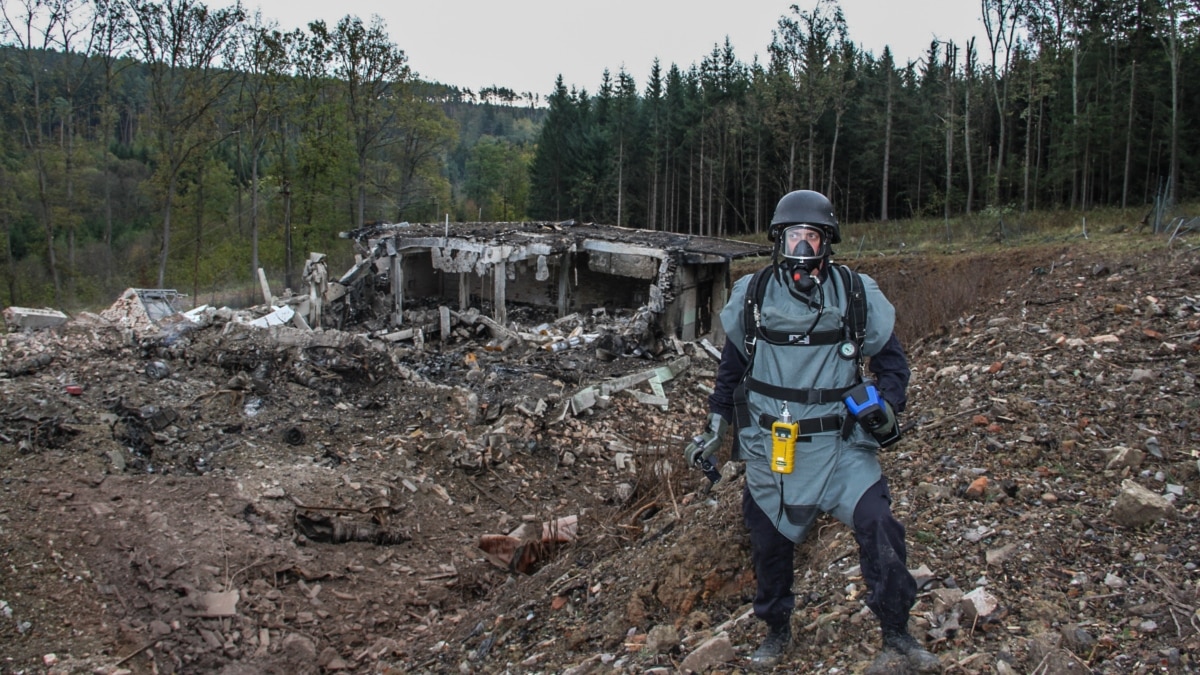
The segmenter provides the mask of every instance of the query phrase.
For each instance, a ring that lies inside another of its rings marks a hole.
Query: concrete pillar
[[[569,282],[571,270],[572,258],[570,252],[565,252],[559,255],[558,286],[557,309],[559,318],[567,315],[569,307]]]
[[[506,262],[502,260],[492,265],[493,287],[493,319],[498,323],[502,325],[506,325]]]
[[[390,265],[391,289],[393,301],[393,307],[392,324],[397,327],[403,325],[403,302],[404,286],[403,263],[403,253],[398,253],[390,257]]]
[[[730,267],[729,262],[719,267],[713,277],[713,284],[710,305],[710,314],[712,318],[711,335],[711,342],[719,348],[725,341],[726,333],[720,321],[720,312],[728,302]]]
[[[678,276],[680,292],[676,304],[680,317],[679,322],[680,338],[685,341],[693,341],[697,339],[698,318],[696,276],[697,278],[697,266],[680,264]]]
[[[459,312],[464,312],[469,309],[470,291],[470,271],[465,271],[458,274],[459,285],[458,290],[458,308]]]

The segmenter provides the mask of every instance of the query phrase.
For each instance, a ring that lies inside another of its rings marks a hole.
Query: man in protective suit
[[[853,273],[831,264],[832,245],[840,242],[840,230],[829,199],[819,193],[802,189],[783,196],[776,208],[768,235],[774,243],[773,262],[762,284],[748,275],[737,282],[720,316],[727,338],[719,366],[705,431],[684,450],[688,464],[709,467],[729,428],[734,427],[733,457],[745,461],[744,520],[750,536],[757,587],[753,611],[768,627],[767,637],[750,659],[757,668],[776,666],[791,642],[790,617],[794,607],[794,551],[822,512],[831,514],[854,531],[868,593],[865,603],[881,621],[884,649],[901,656],[918,672],[940,671],[939,660],[908,634],[907,626],[917,584],[907,568],[904,526],[892,516],[890,492],[876,455],[899,436],[895,413],[904,410],[910,371],[902,347],[893,332],[895,310],[872,278],[860,274],[861,283],[851,282]],[[862,380],[862,357],[867,355],[874,380]],[[857,306],[859,321],[865,303],[865,325],[855,326],[851,318]]]

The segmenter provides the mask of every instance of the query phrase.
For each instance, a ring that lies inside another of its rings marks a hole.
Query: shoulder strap
[[[848,296],[848,303],[846,319],[849,338],[861,349],[865,341],[867,307],[864,284],[859,273],[851,271],[846,265],[837,264],[835,266],[841,277]]]
[[[865,341],[867,307],[864,284],[859,274],[840,264],[834,264],[833,267],[840,276],[848,298],[846,321],[847,335],[860,349]],[[744,298],[743,317],[744,348],[748,356],[752,361],[760,329],[758,318],[767,283],[773,270],[770,265],[755,272],[750,281]],[[826,344],[823,340],[812,344]]]
[[[763,297],[764,297],[766,284],[769,280],[772,266],[767,266],[755,272],[749,283],[744,297],[743,318],[743,333],[744,347],[749,360],[752,364],[758,336],[758,318]]]
[[[754,379],[751,375],[757,341],[761,336],[771,342],[774,332],[763,328],[759,324],[760,308],[773,267],[769,266],[756,272],[752,277],[746,290],[743,309],[744,345],[748,360],[737,395],[745,405],[745,390],[752,390],[778,399],[810,403],[823,403],[840,401],[846,389],[806,390],[771,386]],[[867,307],[865,289],[861,276],[844,265],[834,264],[847,296],[847,307],[842,331],[815,333],[802,342],[796,342],[791,344],[833,344],[841,340],[852,340],[858,347],[856,358],[861,372],[862,362],[861,349],[865,339]]]

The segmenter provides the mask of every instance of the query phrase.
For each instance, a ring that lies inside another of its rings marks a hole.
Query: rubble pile
[[[183,316],[122,322],[138,305],[128,295],[104,313],[79,315],[61,326],[0,334],[0,464],[4,465],[0,506],[0,635],[6,672],[572,672],[743,671],[762,631],[748,612],[754,585],[740,519],[741,467],[724,462],[718,483],[681,464],[681,447],[702,422],[717,362],[715,346],[658,334],[645,313],[600,311],[557,318],[513,306],[502,325],[477,311],[408,306],[402,331],[380,327],[360,332],[253,323],[279,308],[204,309]],[[1193,252],[1107,253],[1080,246],[1028,252],[1018,270],[1007,253],[993,270],[1009,279],[1008,289],[929,337],[905,339],[914,370],[904,439],[883,458],[921,589],[912,629],[952,673],[1195,672],[1200,654],[1200,538],[1197,534],[1200,430],[1200,263]],[[878,653],[877,625],[866,610],[853,535],[829,519],[820,522],[798,554],[796,642],[779,672],[863,672]],[[936,260],[874,260],[885,290],[889,264],[939,274]]]

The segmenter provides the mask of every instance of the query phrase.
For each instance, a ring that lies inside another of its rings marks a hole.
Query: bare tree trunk
[[[1032,207],[1035,211],[1038,206],[1038,192],[1037,187],[1040,183],[1040,169],[1042,161],[1042,144],[1044,116],[1044,102],[1039,96],[1038,107],[1038,120],[1035,159],[1034,164],[1035,168],[1033,182],[1033,192]]]
[[[1032,110],[1030,109],[1026,121],[1023,167],[1022,212],[1026,214],[1029,210],[1030,170],[1030,165],[1032,138],[1033,121],[1032,116]],[[1029,94],[1028,101],[1031,106],[1034,99],[1034,73],[1032,67],[1030,71],[1029,90]]]
[[[257,279],[257,271],[260,266],[259,253],[259,225],[258,221],[259,205],[259,148],[251,146],[251,150],[253,154],[251,160],[251,208],[250,213],[251,247],[251,264],[254,275]]]
[[[795,139],[793,138],[790,145],[788,175],[788,182],[784,189],[784,192],[791,191],[795,185],[795,167],[796,145]]]
[[[75,162],[74,153],[74,112],[68,109],[66,119],[62,122],[65,147],[64,167],[65,193],[66,208],[71,212],[75,212],[73,175]],[[68,288],[70,297],[75,298],[75,278],[78,272],[76,257],[76,225],[73,219],[68,218],[66,223],[68,244]],[[67,101],[72,103],[74,100],[70,85],[68,85]]]
[[[649,197],[647,205],[647,228],[653,231],[658,230],[657,213],[659,170],[659,163],[656,157],[652,164],[651,173],[649,180]]]
[[[706,229],[707,225],[705,210],[706,203],[705,198],[705,175],[706,145],[707,137],[702,122],[698,165],[696,171],[696,178],[698,182],[695,198],[697,203],[697,234],[704,235],[708,233]]]
[[[964,97],[963,127],[965,166],[967,178],[967,185],[965,207],[965,212],[968,216],[973,210],[974,180],[973,175],[973,163],[971,158],[970,133],[970,89],[969,84],[965,88],[967,92]]]
[[[1167,201],[1169,205],[1174,205],[1178,196],[1179,170],[1178,142],[1179,132],[1179,74],[1181,57],[1178,42],[1178,19],[1175,6],[1170,3],[1171,23],[1169,35],[1169,58],[1171,73],[1171,128],[1169,170],[1167,189]]]
[[[1078,162],[1079,144],[1079,88],[1078,84],[1080,56],[1078,38],[1076,38],[1073,48],[1072,57],[1072,79],[1071,90],[1072,102],[1071,141],[1070,145],[1071,151],[1071,174],[1072,178],[1070,204],[1071,209],[1077,208],[1079,193],[1079,167]]]
[[[293,284],[293,247],[291,217],[291,199],[290,182],[286,180],[283,183],[281,193],[283,197],[283,221],[285,245],[285,282],[288,288],[296,288]]]
[[[843,112],[839,109],[835,115],[835,125],[834,136],[831,145],[829,167],[829,174],[826,195],[832,203],[835,199],[834,188],[835,166],[838,143],[840,132],[840,128]]]
[[[159,266],[157,280],[157,288],[163,288],[165,280],[165,270],[167,265],[170,246],[172,204],[176,187],[177,171],[172,171],[168,179],[168,184],[164,196],[162,240],[161,244]]]
[[[367,167],[367,158],[363,150],[358,159],[358,174],[356,182],[356,211],[355,215],[356,227],[360,228],[365,225],[366,193]]]
[[[618,152],[617,203],[617,225],[621,226],[624,224],[622,220],[623,196],[623,134],[618,142]]]
[[[893,117],[893,88],[891,72],[889,70],[886,92],[885,121],[885,132],[883,148],[883,160],[881,186],[881,205],[880,218],[882,222],[887,222],[889,217],[888,211],[890,164],[890,149]]]
[[[100,106],[100,114],[103,131],[101,138],[103,145],[102,155],[103,211],[104,228],[103,232],[104,254],[105,258],[102,276],[104,290],[109,291],[108,287],[111,281],[114,263],[113,240],[112,180],[115,174],[113,158],[108,149],[111,147],[114,123],[116,118],[108,95],[104,93]]]
[[[1131,63],[1129,95],[1129,108],[1127,124],[1127,135],[1125,147],[1125,159],[1124,163],[1122,196],[1121,205],[1122,209],[1126,208],[1128,197],[1130,178],[1135,98],[1136,60]]]
[[[754,233],[759,233],[762,229],[762,164],[761,138],[756,141],[755,154],[755,177],[754,216],[753,221]]]
[[[944,123],[945,131],[945,183],[944,206],[944,216],[947,240],[950,240],[949,220],[951,212],[952,176],[953,144],[954,132],[953,107],[955,99],[953,92],[953,78],[956,61],[956,49],[952,42],[947,47],[945,72],[946,82],[946,101],[947,105],[946,118]]]
[[[810,122],[808,126],[807,161],[808,175],[808,179],[806,187],[811,190],[816,190],[815,161],[815,131],[814,124]]]
[[[964,139],[964,154],[967,183],[965,206],[965,214],[970,215],[973,211],[974,182],[971,146],[971,123],[970,119],[972,86],[974,69],[973,64],[965,68],[964,89],[963,135]],[[967,58],[969,62],[972,58],[973,50],[973,44],[968,42],[968,49]]]
[[[200,262],[203,245],[203,224],[204,202],[205,172],[205,163],[201,160],[197,175],[197,185],[195,203],[195,236],[193,260],[193,278],[192,299],[199,298]]]
[[[12,227],[8,216],[6,214],[3,219],[3,225],[5,244],[6,269],[7,269],[6,279],[8,290],[8,297],[7,304],[12,305],[16,305],[20,304],[15,281],[16,277],[14,272],[15,268],[15,261],[13,255]]]
[[[696,171],[696,164],[695,155],[688,155],[692,158],[688,163],[688,203],[688,234],[696,234],[696,219],[695,215],[696,203],[696,197],[695,193],[696,179],[691,177]],[[703,139],[701,139],[701,145],[703,145]]]

